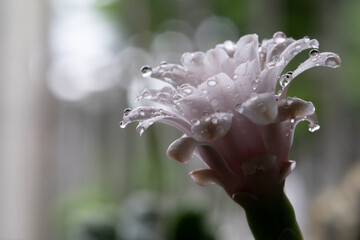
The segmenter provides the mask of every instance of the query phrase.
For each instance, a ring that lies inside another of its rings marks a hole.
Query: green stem
[[[293,207],[282,189],[281,189],[270,197],[264,198],[257,198],[251,194],[247,193],[240,193],[234,194],[233,199],[245,209],[246,214],[249,226],[256,240],[302,240],[303,238],[296,219]]]

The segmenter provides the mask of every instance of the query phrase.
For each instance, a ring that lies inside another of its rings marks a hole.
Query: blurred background
[[[201,188],[192,182],[187,173],[201,164],[195,161],[185,165],[169,160],[166,156],[167,146],[182,134],[166,125],[154,125],[140,138],[135,130],[135,124],[121,130],[118,124],[126,107],[133,106],[136,95],[149,83],[140,76],[139,68],[145,64],[154,66],[163,61],[178,63],[182,52],[205,50],[227,40],[237,41],[241,35],[258,32],[260,39],[272,37],[274,32],[281,31],[296,39],[304,36],[319,39],[321,51],[334,51],[342,57],[342,67],[338,69],[315,68],[303,74],[295,80],[288,94],[315,102],[322,130],[313,133],[307,132],[307,123],[301,123],[296,130],[291,157],[297,161],[297,167],[287,181],[286,190],[295,208],[305,239],[360,239],[360,166],[358,162],[360,137],[360,98],[358,77],[360,73],[360,2],[333,0],[276,0],[272,1],[198,0],[2,0],[0,6],[0,240],[15,240],[192,240],[220,240],[253,239],[248,229],[244,212],[216,186]]]

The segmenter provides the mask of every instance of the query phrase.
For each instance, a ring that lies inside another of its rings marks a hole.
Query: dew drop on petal
[[[139,132],[140,136],[144,133],[145,129],[144,127],[138,127],[137,130]]]
[[[188,88],[184,88],[183,90],[183,94],[184,93],[188,95],[192,93],[192,89]]]
[[[208,86],[213,87],[217,85],[217,82],[215,80],[211,79],[212,80],[208,80],[207,83]]]
[[[310,124],[309,126],[309,130],[310,132],[314,132],[320,129],[320,126],[317,122],[316,124],[312,126]]]
[[[123,122],[122,120],[119,124],[119,125],[121,128],[125,128],[126,126],[127,125],[123,123]]]
[[[286,35],[282,32],[279,31],[279,32],[274,33],[273,38],[276,44],[277,43],[281,43],[285,41],[286,39]]]
[[[309,44],[310,46],[310,47],[318,49],[316,48],[319,48],[319,43],[316,39],[312,39]]]
[[[280,78],[279,82],[282,88],[286,87],[292,79],[292,74],[287,73],[283,75]]]
[[[123,113],[124,113],[124,116],[126,116],[130,113],[132,109],[130,108],[126,108]]]
[[[307,36],[304,36],[303,39],[305,43],[308,43],[310,40],[311,39]]]
[[[235,73],[233,76],[234,81],[235,80],[238,79],[239,75]]]
[[[309,57],[313,57],[318,55],[319,54],[319,50],[317,49],[312,49],[311,51],[310,49],[309,56]]]
[[[293,118],[291,118],[290,121],[290,123],[295,123],[295,119]]]
[[[224,49],[229,56],[232,57],[234,54],[236,50],[236,48],[233,42],[229,41],[225,41],[224,44]]]
[[[335,68],[341,65],[340,64],[340,63],[338,58],[337,58],[333,55],[329,55],[325,61],[325,65],[329,67]]]
[[[145,116],[145,112],[143,111],[139,111],[140,116]]]
[[[150,77],[152,73],[152,68],[150,66],[146,65],[142,67],[140,71],[141,71],[143,77]]]

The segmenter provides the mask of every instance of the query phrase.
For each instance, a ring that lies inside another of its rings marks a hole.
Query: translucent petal
[[[234,55],[237,64],[243,63],[247,61],[250,61],[255,60],[258,64],[259,66],[258,44],[258,36],[255,34],[250,34],[244,36],[240,38],[236,44],[236,51]]]
[[[146,129],[148,127],[153,123],[159,121],[170,125],[177,128],[185,134],[190,135],[190,126],[189,122],[179,115],[175,113],[159,108],[146,107],[140,107],[124,114],[123,120],[120,123],[120,127],[124,128],[128,124],[134,122],[144,122],[143,124],[139,124],[137,128],[141,135]]]
[[[209,169],[199,169],[201,170],[196,170],[192,172],[189,173],[194,182],[201,186],[205,186],[216,183],[217,184],[221,186],[223,185],[221,182],[221,181],[213,170]]]
[[[284,63],[283,68],[298,54],[302,51],[306,49],[313,48],[318,48],[319,44],[317,40],[316,39],[302,38],[304,39],[295,40],[297,41],[291,43],[283,52],[279,57],[279,58],[284,60]]]
[[[242,94],[239,91],[240,87],[237,87],[234,82],[227,74],[223,73],[218,74],[213,76],[209,78],[204,82],[198,86],[198,89],[211,106],[213,110],[212,112],[219,111],[225,111],[233,108],[234,103],[233,103],[236,98]]]
[[[190,160],[195,148],[200,144],[191,137],[188,137],[184,136],[176,140],[168,147],[167,154],[170,158],[183,163],[187,162]]]
[[[175,104],[177,91],[169,87],[165,87],[159,90],[155,89],[146,89],[137,97],[136,101],[143,100],[141,99],[147,100],[161,104],[168,107],[177,109],[177,105]]]
[[[211,141],[221,137],[225,135],[231,126],[232,120],[233,115],[231,113],[221,112],[217,112],[212,114],[208,113],[204,114],[202,118],[198,120],[192,122],[191,129],[192,136],[198,141]]]
[[[238,112],[246,117],[253,122],[260,125],[264,125],[272,123],[278,114],[278,109],[277,105],[276,100],[273,93],[264,93],[260,94],[257,94],[242,104],[240,108],[237,109]]]
[[[292,79],[293,79],[300,74],[305,71],[309,69],[314,67],[321,66],[335,68],[339,67],[341,63],[341,59],[340,58],[337,54],[330,52],[323,52],[316,55],[312,56],[304,62],[301,64],[299,66],[293,73],[292,75]],[[288,85],[283,89],[280,97],[283,98],[286,94],[290,84],[286,84]]]
[[[153,69],[152,70],[151,77],[161,80],[174,86],[175,87],[185,83],[197,85],[197,83],[196,82],[192,83],[188,81],[190,80],[187,76],[188,73],[183,66],[175,64],[163,64]]]
[[[303,119],[303,118],[311,115],[315,112],[315,108],[312,102],[308,102],[298,98],[294,97],[290,98],[288,98],[278,101],[278,114],[274,122],[280,122],[293,119],[293,120],[298,119]]]
[[[273,61],[278,61],[280,57],[280,56],[287,47],[295,41],[294,39],[290,38],[286,38],[284,41],[273,45],[267,49],[266,59],[266,63]]]

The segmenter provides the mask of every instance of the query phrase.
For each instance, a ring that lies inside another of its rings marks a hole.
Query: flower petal
[[[159,121],[170,125],[178,129],[184,133],[190,136],[190,126],[189,122],[179,115],[175,113],[159,108],[148,107],[140,107],[125,113],[123,119],[120,123],[120,128],[125,128],[127,124],[134,122],[141,122],[137,128],[137,129],[141,135],[146,129],[148,127],[153,123]]]
[[[187,83],[192,84],[189,82],[189,78],[187,78],[187,72],[183,66],[175,64],[163,64],[153,69],[152,70],[151,77],[158,79],[170,84],[175,87],[185,83]],[[196,83],[192,83],[195,84],[196,86]]]
[[[340,58],[337,54],[330,52],[323,52],[316,55],[312,56],[304,62],[301,64],[299,66],[293,73],[292,75],[292,79],[284,88],[281,93],[280,98],[284,98],[286,94],[292,80],[297,76],[303,72],[309,69],[314,67],[321,66],[335,68],[339,67],[341,63],[341,59]]]
[[[276,100],[273,93],[263,93],[261,94],[257,94],[253,97],[243,103],[239,109],[237,109],[239,113],[245,116],[253,122],[260,125],[264,125],[272,123],[278,114],[278,110],[276,102]]]
[[[313,48],[318,48],[319,46],[319,44],[317,40],[315,39],[311,39],[311,40],[307,37],[302,38],[304,39],[300,39],[293,42],[285,49],[279,57],[279,59],[283,59],[284,61],[283,68],[298,54],[302,51],[306,49]]]
[[[196,170],[189,173],[194,182],[201,186],[206,186],[212,184],[217,184],[221,186],[223,186],[223,183],[222,185],[221,181],[214,171],[210,169],[199,169],[201,170]]]
[[[298,98],[294,97],[293,98],[289,98],[283,99],[278,102],[278,114],[274,122],[279,122],[294,119],[292,120],[299,119],[303,119],[303,118],[311,115],[315,112],[315,108],[312,102],[308,102]]]
[[[235,60],[236,58],[236,63],[239,64],[243,63],[247,61],[255,60],[259,64],[258,46],[259,45],[258,40],[258,35],[256,34],[249,34],[240,38],[236,44],[236,50],[234,56]]]
[[[296,162],[292,160],[287,161],[289,162],[285,162],[280,166],[280,170],[279,181],[280,182],[284,181],[289,174],[294,170],[296,166]]]
[[[190,160],[193,153],[195,149],[199,144],[199,142],[195,141],[192,137],[188,137],[184,136],[176,140],[168,147],[167,154],[170,158],[183,163],[187,162]]]
[[[177,105],[175,103],[177,95],[177,91],[169,87],[165,87],[160,90],[154,89],[146,89],[137,97],[136,101],[143,100],[148,100],[153,102],[158,103],[164,106],[177,109]],[[179,98],[181,97],[180,95]]]
[[[227,133],[231,126],[233,114],[231,113],[219,112],[210,114],[210,113],[205,114],[202,118],[198,120],[192,121],[191,130],[192,136],[198,141],[212,141],[223,136]]]

